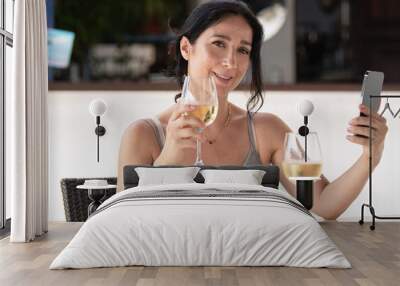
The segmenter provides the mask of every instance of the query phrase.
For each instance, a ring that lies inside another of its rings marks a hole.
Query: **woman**
[[[176,63],[175,74],[181,86],[184,74],[211,74],[215,79],[219,99],[218,114],[214,123],[206,128],[201,135],[195,129],[204,127],[200,120],[186,115],[191,107],[176,103],[158,115],[156,120],[139,120],[130,125],[123,136],[120,149],[118,181],[119,191],[122,190],[122,167],[129,164],[168,165],[192,165],[196,155],[196,138],[202,141],[202,159],[206,165],[266,165],[271,163],[280,166],[282,162],[285,133],[292,130],[277,116],[267,113],[253,113],[249,111],[256,111],[263,105],[260,63],[260,50],[262,38],[262,29],[256,18],[246,5],[237,1],[211,1],[197,7],[186,20],[176,41]],[[336,219],[351,203],[361,191],[368,178],[368,138],[355,135],[369,136],[368,124],[369,120],[368,116],[372,116],[373,131],[374,167],[379,163],[382,154],[387,128],[385,119],[375,114],[370,114],[365,107],[360,106],[360,110],[368,117],[356,117],[349,124],[347,140],[363,146],[363,153],[353,166],[337,179],[331,183],[323,176],[315,183],[313,212],[327,219]],[[244,77],[250,65],[252,70],[251,95],[245,110],[229,102],[229,92],[235,89]],[[281,172],[280,181],[289,193],[295,196],[295,185]]]

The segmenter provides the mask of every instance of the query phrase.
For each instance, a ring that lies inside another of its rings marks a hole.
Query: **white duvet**
[[[158,186],[145,186],[132,188],[115,195],[103,203],[95,214],[86,221],[72,240],[50,265],[50,269],[108,267],[134,265],[157,266],[279,266],[351,268],[350,264],[341,252],[330,239],[317,222],[306,210],[299,207],[297,201],[282,191],[260,186],[231,184],[200,184],[195,183]]]

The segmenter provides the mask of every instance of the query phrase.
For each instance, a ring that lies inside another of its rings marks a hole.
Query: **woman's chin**
[[[226,95],[233,90],[239,85],[239,83],[235,83],[231,82],[230,83],[225,85],[221,85],[217,83],[216,82],[216,86],[218,94],[219,95]]]

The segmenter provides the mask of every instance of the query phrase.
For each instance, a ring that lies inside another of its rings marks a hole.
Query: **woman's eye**
[[[239,51],[241,54],[248,55],[250,54],[250,51],[244,48],[240,48],[242,49],[239,49]]]
[[[221,48],[225,47],[225,44],[223,42],[219,41],[217,41],[213,42],[214,45],[218,47],[222,47]]]

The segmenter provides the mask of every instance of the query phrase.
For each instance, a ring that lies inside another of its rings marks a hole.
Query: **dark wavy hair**
[[[243,17],[252,29],[253,35],[252,48],[250,54],[252,78],[250,87],[251,95],[247,103],[247,110],[256,112],[262,107],[264,100],[262,93],[262,81],[260,57],[260,52],[263,35],[263,30],[255,15],[246,4],[240,1],[226,0],[220,0],[207,2],[196,7],[187,18],[181,28],[177,31],[177,36],[174,42],[171,46],[171,50],[175,57],[174,61],[167,71],[167,75],[175,77],[180,87],[183,86],[184,77],[187,73],[188,63],[183,57],[180,51],[180,41],[184,35],[193,45],[201,33],[211,26],[217,23],[227,16],[238,15]],[[175,95],[175,102],[181,95],[181,94]]]

